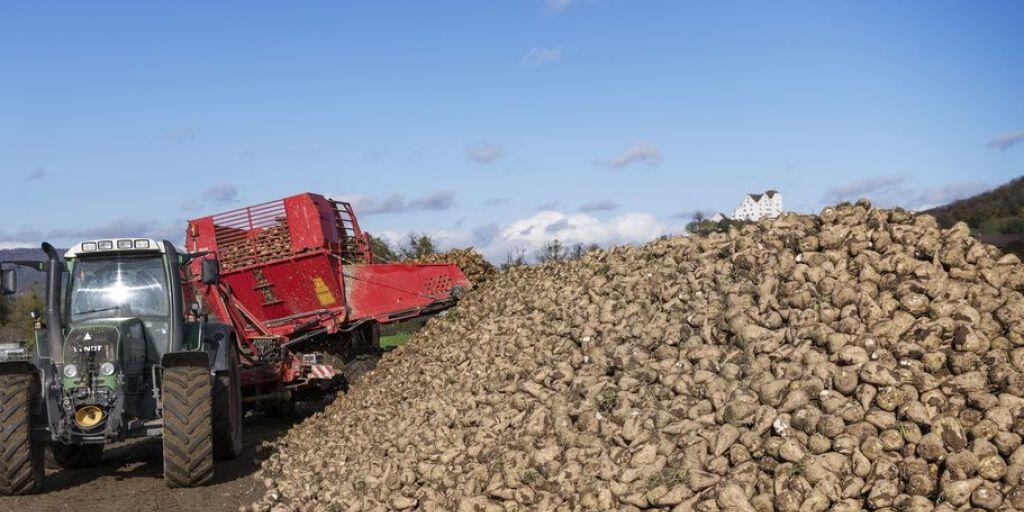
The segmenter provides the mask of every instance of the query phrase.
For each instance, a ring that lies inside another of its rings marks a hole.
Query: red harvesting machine
[[[310,193],[305,193],[189,221],[186,243],[187,252],[211,255],[218,259],[220,274],[216,284],[204,284],[199,280],[201,261],[197,258],[189,264],[189,283],[194,293],[201,296],[206,311],[235,328],[242,368],[242,390],[245,401],[272,404],[330,388],[338,373],[350,381],[371,368],[380,354],[379,339],[380,325],[432,314],[452,306],[471,285],[456,265],[448,264],[375,263],[367,234],[361,231],[351,204]]]

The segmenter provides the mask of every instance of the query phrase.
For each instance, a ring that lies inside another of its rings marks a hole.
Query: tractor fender
[[[209,368],[210,364],[210,355],[203,351],[187,351],[185,352],[172,352],[164,354],[161,360],[161,366],[165,368],[188,366],[195,367]]]
[[[0,362],[0,375],[29,374],[38,372],[38,368],[29,361],[20,360],[18,361],[8,361]]]
[[[217,322],[209,322],[204,326],[203,337],[203,346],[205,350],[209,355],[211,364],[211,370],[216,372],[229,370],[229,344],[236,343],[233,328],[228,324]]]

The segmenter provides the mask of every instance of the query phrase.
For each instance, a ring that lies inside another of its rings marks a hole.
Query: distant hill
[[[44,288],[45,284],[45,274],[28,268],[18,266],[14,267],[17,271],[19,287],[19,291],[36,290],[41,292]],[[17,249],[0,249],[0,262],[13,261],[45,261],[46,257],[42,250],[37,248],[21,248]],[[63,254],[64,249],[58,249],[59,254]]]
[[[992,190],[923,212],[933,215],[942,227],[949,227],[959,221],[963,221],[967,223],[975,237],[984,242],[992,244],[1006,251],[1015,253],[1024,259],[1024,177],[1019,177]]]
[[[949,227],[959,221],[965,221],[975,234],[994,235],[1013,235],[1024,234],[1024,177],[1018,177],[1010,182],[988,191],[971,197],[955,201],[947,205],[931,209],[924,212],[933,215],[943,227]]]

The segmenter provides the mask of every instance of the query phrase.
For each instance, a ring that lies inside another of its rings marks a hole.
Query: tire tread
[[[163,371],[163,442],[164,478],[168,486],[182,488],[193,487],[205,484],[212,480],[214,467],[213,463],[211,407],[211,384],[208,370],[200,367],[181,366],[168,368]]]
[[[21,495],[35,493],[41,488],[43,477],[43,456],[44,448],[40,442],[31,440],[31,415],[33,375],[26,374],[0,375],[0,495]]]

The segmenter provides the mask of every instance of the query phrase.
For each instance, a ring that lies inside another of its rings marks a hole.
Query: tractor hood
[[[80,371],[86,371],[90,365],[97,366],[103,362],[113,362],[117,360],[118,354],[119,341],[129,322],[135,319],[103,319],[83,322],[71,327],[66,337],[63,360],[66,364],[71,363],[78,365]]]
[[[65,388],[99,383],[114,390],[117,386],[117,373],[143,364],[145,359],[144,344],[142,355],[133,349],[140,344],[130,342],[136,338],[141,338],[142,324],[138,318],[106,318],[79,322],[70,326],[63,348],[63,362],[62,375]],[[113,365],[114,372],[102,371],[105,362]],[[70,365],[74,365],[74,370],[66,369]]]

